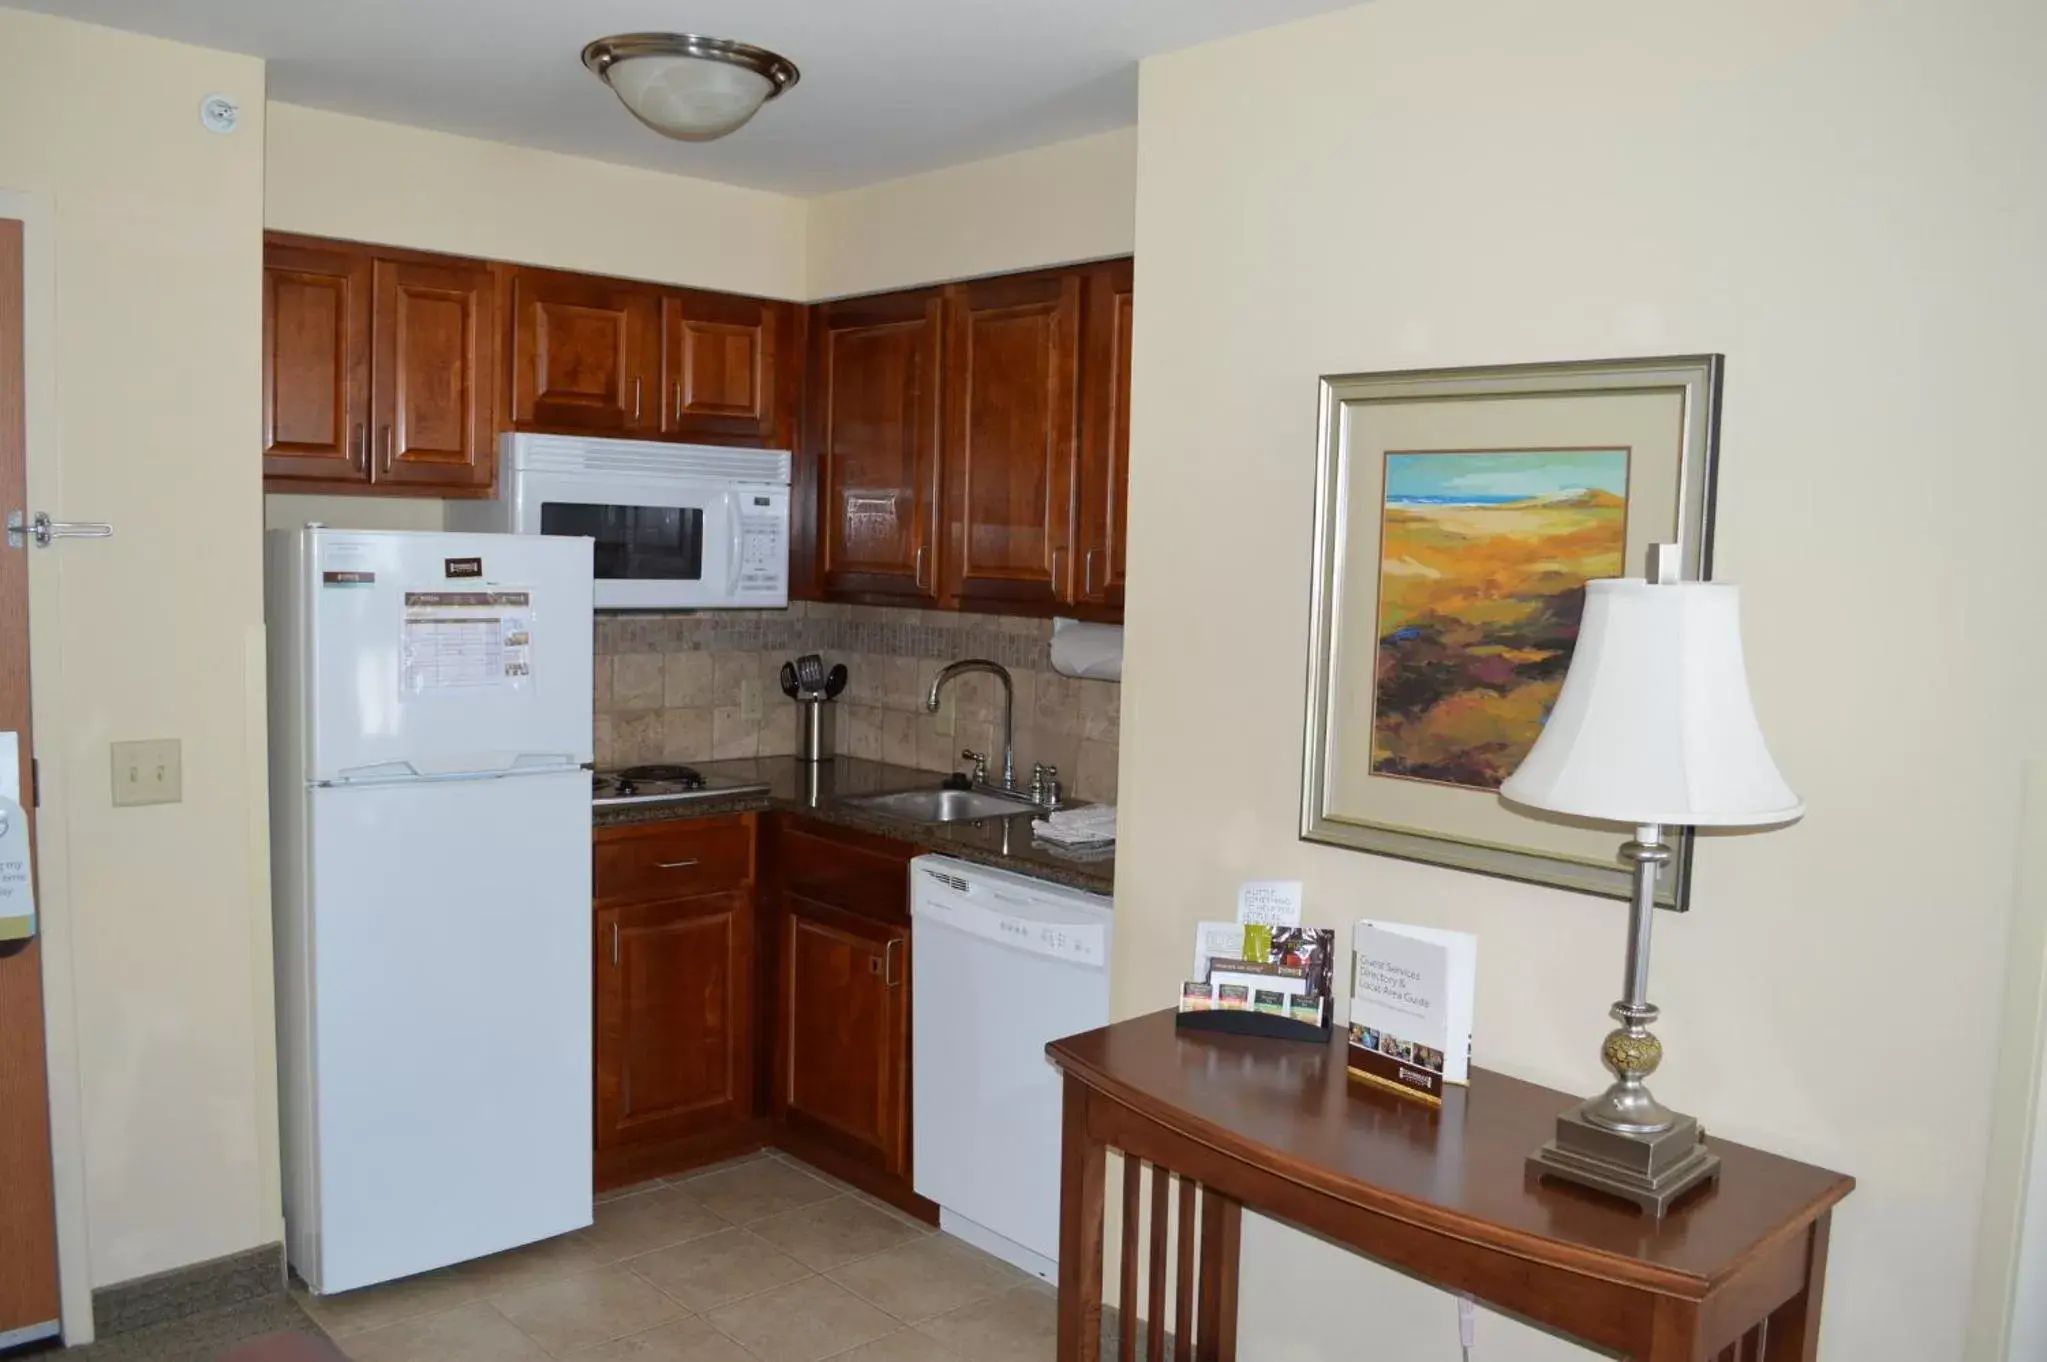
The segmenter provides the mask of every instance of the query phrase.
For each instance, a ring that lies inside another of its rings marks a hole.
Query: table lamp
[[[1530,1157],[1528,1168],[1628,1199],[1659,1218],[1685,1192],[1718,1176],[1720,1161],[1707,1147],[1696,1118],[1671,1111],[1652,1096],[1644,1081],[1661,1063],[1662,1043],[1647,1029],[1661,1014],[1646,998],[1656,877],[1673,855],[1662,839],[1666,827],[1758,827],[1793,822],[1804,810],[1767,752],[1751,703],[1740,636],[1737,586],[1676,580],[1676,545],[1653,545],[1647,578],[1589,582],[1575,651],[1555,705],[1528,757],[1500,788],[1504,799],[1528,808],[1636,828],[1619,853],[1633,873],[1623,998],[1610,1009],[1619,1026],[1604,1038],[1601,1057],[1616,1079],[1604,1093],[1558,1116],[1555,1137]]]

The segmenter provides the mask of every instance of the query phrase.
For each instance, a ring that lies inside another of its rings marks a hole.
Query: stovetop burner
[[[629,766],[614,770],[593,772],[593,803],[602,806],[636,803],[669,802],[763,792],[768,789],[767,783],[724,776],[707,776],[693,767],[669,762]]]
[[[678,764],[647,764],[626,767],[615,773],[618,781],[630,783],[650,782],[659,783],[675,783],[691,789],[702,788],[705,783],[704,777],[692,767]]]

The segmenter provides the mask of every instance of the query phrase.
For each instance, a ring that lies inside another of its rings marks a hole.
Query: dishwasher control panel
[[[912,910],[918,917],[991,941],[1081,966],[1106,970],[1109,957],[1109,932],[1106,924],[1069,919],[1080,917],[999,887],[977,885],[963,891],[954,877],[926,870],[930,882],[919,885]]]

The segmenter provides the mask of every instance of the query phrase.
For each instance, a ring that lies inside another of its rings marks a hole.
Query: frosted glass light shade
[[[623,104],[643,123],[667,136],[681,140],[706,141],[727,135],[749,121],[774,90],[772,81],[752,70],[718,61],[682,56],[640,56],[616,62],[606,76]]]
[[[774,53],[744,43],[689,34],[639,33],[600,39],[584,47],[582,63],[611,87],[628,110],[645,125],[677,141],[709,141],[729,134],[749,121],[763,104],[795,84],[800,77],[794,64]]]
[[[1740,636],[1738,587],[1714,583],[1651,584],[1640,579],[1590,581],[1573,660],[1546,726],[1524,762],[1500,787],[1503,798],[1532,808],[1624,825],[1759,826],[1793,821],[1804,809],[1770,757],[1753,711]]]

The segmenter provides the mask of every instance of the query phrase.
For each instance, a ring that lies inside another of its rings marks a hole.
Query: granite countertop
[[[1030,830],[1033,814],[948,824],[919,823],[878,814],[847,802],[855,797],[938,786],[944,774],[847,757],[821,763],[803,763],[791,758],[763,758],[691,763],[702,773],[768,783],[768,793],[689,801],[666,805],[639,805],[595,809],[596,826],[690,818],[745,811],[779,810],[916,845],[932,852],[1005,869],[1103,895],[1113,893],[1114,852],[1073,852],[1038,841]]]

